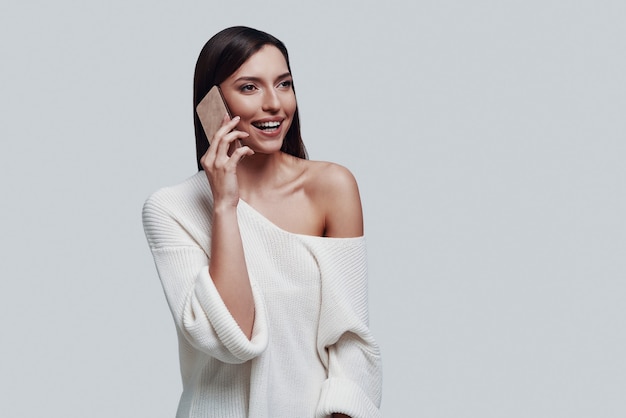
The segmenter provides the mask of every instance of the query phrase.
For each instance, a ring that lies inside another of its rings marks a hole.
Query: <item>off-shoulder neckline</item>
[[[292,232],[281,228],[244,200],[240,198],[239,201],[240,206],[246,209],[257,218],[264,223],[274,229],[288,236],[296,237],[300,238],[313,240],[334,241],[340,242],[359,241],[365,239],[364,235],[353,237],[329,237],[312,235]]]

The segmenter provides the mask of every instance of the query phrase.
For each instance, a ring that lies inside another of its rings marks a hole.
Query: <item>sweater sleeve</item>
[[[255,320],[251,340],[246,337],[228,310],[215,287],[208,268],[209,258],[184,225],[164,204],[162,196],[155,194],[145,202],[143,210],[143,219],[144,229],[166,297],[176,325],[188,342],[195,348],[225,363],[237,364],[245,362],[259,355],[265,350],[268,340],[268,333],[262,294],[254,283],[251,283],[255,306]]]
[[[379,349],[369,329],[368,322],[366,252],[364,238],[344,240],[331,240],[329,246],[325,246],[318,259],[322,276],[322,298],[318,348],[318,352],[328,370],[328,377],[323,385],[316,415],[317,418],[322,418],[334,413],[342,413],[354,418],[376,418],[381,416],[379,409],[381,400],[382,372]]]

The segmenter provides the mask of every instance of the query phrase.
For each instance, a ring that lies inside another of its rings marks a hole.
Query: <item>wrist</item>
[[[227,216],[229,215],[236,214],[238,203],[238,201],[223,200],[214,202],[213,211],[214,214]]]

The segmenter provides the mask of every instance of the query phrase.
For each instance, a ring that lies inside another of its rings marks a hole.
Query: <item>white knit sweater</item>
[[[255,321],[250,341],[242,332],[221,299],[208,272],[210,248],[212,197],[205,173],[201,171],[179,185],[159,190],[146,201],[143,211],[144,228],[177,330],[183,388],[176,418],[200,417],[223,418],[323,418],[337,411],[355,418],[380,417],[381,371],[379,350],[368,329],[366,255],[364,238],[325,238],[291,233],[281,229],[240,199],[237,212],[255,304]]]

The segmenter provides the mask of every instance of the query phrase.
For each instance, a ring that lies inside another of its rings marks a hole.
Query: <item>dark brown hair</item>
[[[252,28],[240,26],[225,29],[216,34],[205,44],[200,53],[195,67],[194,80],[193,109],[198,170],[202,170],[200,159],[207,151],[209,143],[196,112],[196,107],[212,87],[220,84],[238,69],[244,62],[265,45],[272,45],[281,51],[291,73],[287,49],[281,41],[269,34]],[[281,150],[296,157],[307,159],[307,155],[305,147],[301,137],[299,115],[297,107],[290,127],[286,134]]]

